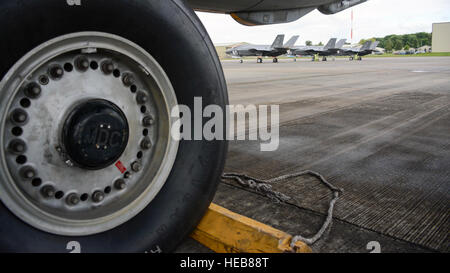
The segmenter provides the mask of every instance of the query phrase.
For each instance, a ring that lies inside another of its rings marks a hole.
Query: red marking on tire
[[[121,161],[118,161],[115,165],[122,174],[126,172],[127,169],[126,168],[122,163]]]

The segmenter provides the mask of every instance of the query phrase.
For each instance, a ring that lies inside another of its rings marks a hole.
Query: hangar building
[[[435,52],[450,52],[450,22],[445,22],[443,23],[434,23],[432,29],[432,51]]]

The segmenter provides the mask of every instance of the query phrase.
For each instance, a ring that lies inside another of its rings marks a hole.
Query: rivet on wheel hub
[[[17,139],[13,140],[12,140],[8,146],[9,150],[13,153],[19,155],[25,152],[26,150],[26,144],[23,140]]]
[[[96,203],[100,202],[104,199],[104,195],[103,192],[99,191],[97,191],[93,193],[92,196],[92,200]]]
[[[112,72],[113,74],[114,68],[114,64],[110,61],[104,61],[101,65],[101,70],[107,75],[111,74]]]
[[[39,85],[35,83],[30,83],[25,89],[25,95],[30,98],[37,98],[41,93],[41,89]]]
[[[123,179],[119,179],[114,183],[114,187],[118,190],[122,190],[126,188],[126,183]]]
[[[28,116],[26,112],[24,110],[20,109],[15,109],[11,114],[11,120],[18,125],[22,125],[23,124],[27,121]]]
[[[142,91],[139,91],[136,96],[136,100],[138,104],[146,104],[144,103],[148,102],[148,97],[146,93]]]
[[[135,172],[139,172],[141,169],[141,164],[138,162],[136,161],[131,164],[131,169]]]
[[[152,116],[145,116],[143,119],[142,124],[143,122],[143,126],[148,127],[154,124],[154,120]]]
[[[66,201],[67,204],[72,206],[77,205],[80,201],[80,199],[77,194],[73,193],[72,193],[67,196]]]
[[[49,74],[52,79],[56,80],[61,79],[61,78],[64,74],[64,71],[62,67],[58,65],[55,65],[49,68]]]
[[[33,168],[29,166],[24,166],[20,171],[21,177],[28,180],[34,178],[36,176],[36,172]]]
[[[86,57],[80,56],[82,57],[78,57],[75,61],[75,65],[78,70],[82,72],[87,71],[89,67],[89,61]]]
[[[149,149],[153,146],[152,145],[150,138],[147,137],[143,139],[141,143],[141,148],[148,150]]]
[[[54,197],[55,193],[55,190],[53,186],[47,185],[49,186],[45,186],[41,189],[41,193],[44,197],[49,198]]]
[[[135,80],[133,75],[129,73],[124,73],[122,79],[123,82],[125,86],[130,87],[133,83],[134,85]]]

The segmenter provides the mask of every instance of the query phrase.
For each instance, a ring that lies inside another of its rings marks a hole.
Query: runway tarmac
[[[368,241],[379,241],[382,252],[449,252],[450,172],[450,57],[406,57],[402,58],[370,58],[351,62],[346,59],[324,62],[314,62],[304,59],[293,62],[292,58],[273,63],[268,58],[262,65],[247,59],[242,65],[236,60],[222,62],[229,90],[230,104],[280,104],[280,147],[275,152],[261,152],[258,141],[231,141],[225,171],[242,173],[261,178],[269,178],[306,169],[319,172],[337,186],[344,189],[344,193],[337,203],[332,226],[321,240],[311,246],[314,252],[370,252],[366,248]],[[294,198],[287,204],[276,204],[269,199],[232,182],[221,183],[214,202],[220,205],[289,233],[310,236],[318,230],[325,217],[331,195],[316,179],[306,177],[277,184],[273,188]],[[179,247],[178,252],[207,252],[207,249],[189,239]]]

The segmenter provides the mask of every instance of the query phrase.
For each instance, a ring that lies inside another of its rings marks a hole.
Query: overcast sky
[[[347,38],[350,42],[351,16],[351,10],[349,9],[334,15],[324,15],[316,10],[292,23],[278,25],[250,27],[243,26],[236,22],[228,15],[205,13],[197,13],[207,29],[214,43],[247,42],[261,44],[271,44],[277,34],[285,34],[287,39],[294,35],[301,35],[297,44],[304,44],[306,40],[311,40],[315,44],[321,42],[325,43],[330,37]],[[357,42],[362,38],[381,37],[391,34],[403,34],[419,32],[432,32],[432,23],[450,21],[450,0],[370,0],[353,8],[354,15],[353,42]]]

